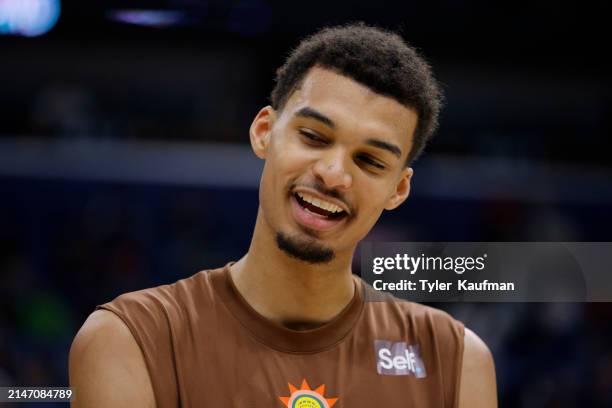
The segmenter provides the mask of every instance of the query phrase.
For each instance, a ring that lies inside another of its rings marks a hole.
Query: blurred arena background
[[[491,2],[479,0],[308,2],[201,0],[118,1],[0,0],[0,385],[67,385],[67,353],[73,336],[93,308],[123,292],[168,283],[240,257],[247,250],[256,212],[259,163],[249,151],[247,130],[253,116],[267,101],[275,70],[298,39],[324,25],[359,20],[398,30],[425,54],[446,89],[447,101],[438,135],[416,166],[412,196],[400,210],[385,214],[370,238],[391,241],[612,241],[611,89],[608,41],[610,8],[606,1],[573,1]],[[438,304],[480,334],[495,354],[501,407],[612,407],[612,307],[609,303]]]

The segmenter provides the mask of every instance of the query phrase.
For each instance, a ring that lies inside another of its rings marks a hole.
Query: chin
[[[278,232],[276,235],[276,242],[279,249],[289,256],[307,263],[314,264],[321,264],[328,263],[335,258],[335,251],[331,248],[323,244],[315,238],[305,238],[301,237],[297,234],[287,234],[283,232]]]

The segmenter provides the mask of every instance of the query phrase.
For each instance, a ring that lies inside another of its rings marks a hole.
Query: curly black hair
[[[438,126],[438,117],[442,102],[442,92],[428,64],[413,47],[406,43],[398,34],[360,23],[356,23],[343,26],[327,27],[306,38],[292,51],[283,65],[277,70],[275,84],[270,97],[272,107],[280,112],[290,96],[300,85],[307,72],[314,66],[330,69],[355,80],[379,94],[393,98],[402,104],[416,111],[418,119],[411,151],[405,165],[412,163],[420,154]]]

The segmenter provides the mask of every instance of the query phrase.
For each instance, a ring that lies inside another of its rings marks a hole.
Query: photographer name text
[[[470,292],[477,291],[515,291],[515,284],[512,282],[490,282],[486,279],[478,282],[471,282],[465,279],[454,282],[449,282],[437,280],[432,280],[422,279],[415,281],[406,279],[395,282],[385,282],[382,280],[375,280],[373,284],[374,289],[381,291],[424,291],[428,293],[457,290]]]

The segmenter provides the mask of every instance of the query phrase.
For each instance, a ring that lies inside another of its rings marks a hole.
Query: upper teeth
[[[315,206],[325,210],[333,213],[337,213],[343,211],[340,207],[332,203],[325,201],[319,199],[311,195],[304,193],[298,192],[297,194],[300,198],[309,203]]]

